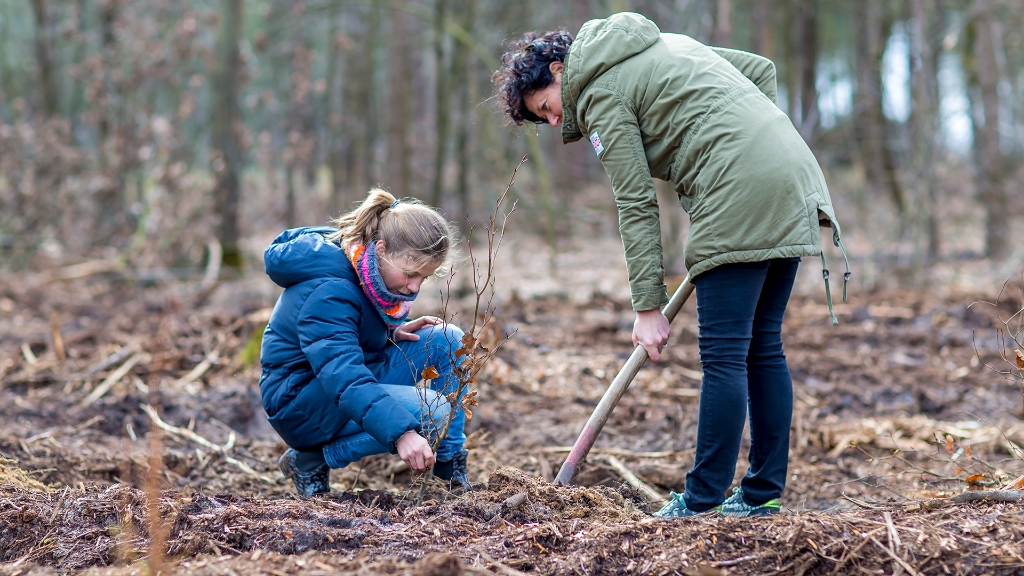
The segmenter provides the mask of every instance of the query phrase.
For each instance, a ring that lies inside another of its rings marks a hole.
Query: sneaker
[[[747,503],[742,496],[742,489],[738,487],[734,489],[733,494],[720,505],[717,509],[723,516],[736,516],[740,517],[761,516],[769,516],[779,513],[781,509],[781,502],[777,498],[756,506]]]
[[[289,449],[278,459],[278,465],[285,477],[292,480],[301,499],[308,499],[319,494],[325,494],[330,492],[329,479],[330,469],[328,465],[324,464],[309,472],[303,472],[298,469],[295,460],[298,454],[294,449]]]
[[[683,499],[683,495],[675,492],[670,492],[669,502],[658,511],[653,514],[654,516],[667,519],[676,518],[686,518],[696,516],[707,512],[699,512],[689,509],[686,505]]]
[[[468,477],[467,463],[469,451],[464,449],[454,455],[453,460],[445,461],[437,461],[433,468],[433,475],[438,478],[449,482],[451,486],[463,488],[467,490],[471,489],[472,485]]]

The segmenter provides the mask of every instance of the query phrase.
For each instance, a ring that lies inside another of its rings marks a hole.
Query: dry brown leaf
[[[954,440],[952,436],[947,434],[945,437],[945,448],[948,454],[953,454],[954,450]]]
[[[462,404],[464,408],[478,406],[478,390],[472,390],[465,395],[462,400]]]
[[[1016,364],[1020,369],[1024,370],[1024,352],[1018,349],[1016,352]]]
[[[470,409],[463,407],[466,417],[466,423],[468,423],[472,421],[473,415],[472,411]]]
[[[438,378],[439,376],[438,370],[433,366],[429,366],[423,369],[421,376],[425,380],[429,380]]]
[[[985,476],[982,474],[973,474],[964,479],[965,483],[972,487],[979,484],[984,480]]]

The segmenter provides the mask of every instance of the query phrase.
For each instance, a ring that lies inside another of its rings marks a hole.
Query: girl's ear
[[[375,243],[375,248],[379,256],[381,254],[386,254],[387,250],[386,249],[386,243],[382,240],[377,240]]]

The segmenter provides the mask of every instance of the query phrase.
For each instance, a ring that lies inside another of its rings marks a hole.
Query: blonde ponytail
[[[354,243],[366,245],[383,239],[389,255],[405,257],[424,264],[428,263],[447,264],[457,237],[454,227],[440,214],[432,208],[413,198],[398,200],[389,192],[376,188],[370,191],[366,199],[354,210],[332,221],[339,230],[328,237],[346,249]]]

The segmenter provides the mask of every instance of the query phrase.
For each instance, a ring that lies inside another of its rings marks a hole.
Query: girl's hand
[[[428,326],[438,325],[442,323],[442,319],[431,316],[424,316],[408,322],[396,328],[393,340],[397,342],[406,340],[411,341],[417,341],[421,338],[417,335],[413,333]]]
[[[396,444],[399,457],[417,473],[422,473],[435,464],[435,455],[426,439],[414,430],[409,430],[402,435]]]
[[[632,335],[632,339],[634,347],[639,345],[645,348],[651,360],[655,361],[659,360],[661,351],[668,341],[670,330],[669,322],[659,308],[645,311],[637,311]]]

